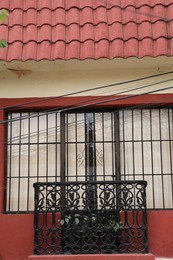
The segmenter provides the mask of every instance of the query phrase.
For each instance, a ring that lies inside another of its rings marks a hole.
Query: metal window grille
[[[47,182],[41,183],[39,182],[34,184],[35,191],[34,238],[34,253],[39,255],[52,254],[69,254],[122,253],[148,253],[147,223],[146,212],[146,181],[86,181],[84,182]],[[94,199],[96,203],[92,203],[92,197],[88,195],[93,193],[93,186],[96,195]]]
[[[148,181],[147,192],[147,200],[148,208],[155,209],[171,209],[173,205],[173,181],[172,164],[173,158],[172,154],[173,150],[173,116],[172,109],[166,108],[156,109],[130,109],[108,112],[77,112],[63,113],[55,112],[51,113],[35,112],[8,113],[7,163],[6,184],[6,212],[25,212],[32,211],[34,207],[33,191],[33,183],[37,182],[82,181],[142,180]]]

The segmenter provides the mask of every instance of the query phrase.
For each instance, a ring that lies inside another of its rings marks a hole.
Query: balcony
[[[89,182],[47,182],[34,184],[35,192],[35,224],[34,255],[78,254],[99,254],[148,253],[146,202],[146,187],[147,183],[144,181],[91,181]]]

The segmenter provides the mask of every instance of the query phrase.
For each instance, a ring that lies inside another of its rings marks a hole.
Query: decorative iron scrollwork
[[[77,160],[79,168],[81,166],[85,167],[86,159],[87,159],[86,156],[86,151],[84,148],[84,150],[78,153],[77,156]],[[98,149],[94,149],[96,150],[95,161],[96,159],[96,163],[97,167],[99,165],[103,165],[103,151],[101,150],[99,151]]]
[[[126,253],[131,252],[140,253],[138,252],[146,253],[148,248],[147,241],[146,197],[145,189],[146,185],[146,181],[102,181],[96,182],[79,182],[39,183],[34,183],[35,193],[35,254],[46,254],[83,253]]]

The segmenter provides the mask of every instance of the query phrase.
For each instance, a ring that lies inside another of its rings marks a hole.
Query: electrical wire
[[[20,103],[10,106],[4,106],[0,108],[0,110],[7,110],[16,108],[19,109],[19,107],[20,107],[33,104],[52,100],[57,99],[63,98],[66,97],[73,96],[89,92],[93,92],[97,90],[107,89],[113,87],[129,84],[134,83],[136,82],[145,80],[159,77],[171,74],[173,73],[173,71],[169,71],[167,72],[156,74],[151,75],[138,78],[121,82],[109,84],[93,88],[77,91],[62,95],[58,96],[48,97],[30,101],[22,103]]]
[[[52,113],[55,111],[65,112],[74,109],[84,108],[111,102],[114,101],[118,101],[135,97],[148,94],[154,93],[157,91],[151,92],[151,91],[149,92],[140,94],[132,95],[128,97],[127,96],[123,97],[115,97],[115,95],[126,94],[131,92],[132,91],[138,90],[150,87],[156,85],[172,81],[173,79],[171,79],[173,78],[169,79],[152,83],[144,85],[139,87],[131,88],[128,90],[120,91],[108,96],[106,96],[106,100],[105,101],[105,97],[103,101],[103,96],[96,97],[93,97],[86,101],[86,100],[81,102],[81,101],[74,104],[72,105],[74,106],[69,106],[61,108],[54,108],[56,107],[47,110],[43,110],[41,115],[45,115],[42,113],[48,114]],[[21,119],[21,117],[13,119],[12,121],[23,120],[27,118],[28,118],[28,116],[26,116]],[[159,92],[162,91],[170,89],[172,89],[172,87],[169,87],[160,89],[159,88]],[[1,119],[0,124],[10,122],[10,120],[2,120]],[[102,101],[98,102],[87,103],[91,101],[90,100],[100,100]],[[31,114],[30,118],[32,118],[36,116],[32,115]],[[111,99],[109,98],[114,97]]]
[[[127,110],[140,109],[154,108],[158,106],[158,104],[156,104],[146,103],[145,105],[141,105],[132,107],[123,108],[119,109],[119,111],[124,112]],[[58,132],[59,134],[60,130],[66,130],[61,128],[60,125],[57,127],[45,128],[44,130],[40,130],[39,132],[39,140],[41,139],[41,135],[45,136],[45,134],[48,130],[49,137],[51,133],[54,133],[55,135],[55,131],[54,131],[55,129],[57,134]],[[84,119],[76,121],[78,122],[77,127],[83,126],[83,120]],[[15,145],[16,141],[19,137],[20,136],[16,136],[9,140],[14,142]],[[170,98],[172,101],[172,97],[168,97],[163,99],[162,100],[163,103],[160,104],[164,104],[165,101],[169,101]],[[30,139],[34,137],[34,133],[37,135],[38,135],[38,134],[37,130],[36,132],[32,132],[30,134]],[[21,138],[22,136],[22,140],[26,138],[27,140],[28,136],[27,134],[23,134],[25,135],[20,135]],[[68,123],[68,128],[73,126],[74,123],[72,122],[73,123]],[[172,105],[164,107],[164,108],[168,109],[173,106]],[[98,123],[98,119],[101,117],[99,116],[95,118]],[[32,143],[33,144],[34,144],[33,140]],[[99,115],[99,112],[95,112],[98,113]],[[19,122],[21,121],[19,120],[18,120]],[[45,137],[42,138],[45,139]],[[37,116],[38,118],[38,115]]]
[[[147,104],[143,105],[133,106],[136,108],[134,109],[139,109],[157,106],[159,106],[156,104],[145,103]],[[42,116],[47,116],[48,111],[46,114],[43,114],[41,111],[40,115],[39,115],[36,113],[35,112],[33,116],[32,114],[32,117],[37,117],[38,119],[38,116]],[[171,95],[170,97],[167,97],[163,99],[162,100],[163,105],[165,101],[169,101],[169,99],[173,100],[172,99]],[[135,96],[133,95],[134,96],[124,97],[119,98],[121,99],[125,99],[130,98]],[[19,122],[24,118],[22,117],[18,117],[16,121],[20,121]],[[159,89],[155,90],[151,91],[153,92],[158,92],[161,90]],[[127,109],[129,109],[129,107],[122,109],[122,108],[119,110],[123,111]],[[27,116],[27,118],[25,116],[25,119],[29,119],[31,118],[31,116]],[[13,119],[8,120],[12,122],[15,121],[15,120]],[[141,94],[139,95],[146,95],[146,93],[143,93]],[[78,120],[78,128],[80,123]],[[130,110],[131,109],[134,107],[130,106]],[[107,100],[107,102],[111,101],[113,100]],[[161,104],[161,102],[159,102],[159,104],[160,106]],[[68,127],[70,127],[70,124],[68,124]],[[147,92],[148,95],[150,93],[148,92]],[[56,113],[59,111],[55,111]],[[44,131],[42,134],[44,135]],[[20,136],[23,137],[24,139],[24,136]],[[58,131],[58,129],[55,130]],[[41,131],[40,134],[41,136]],[[138,97],[138,94],[137,95]],[[60,130],[60,127],[59,128]],[[31,137],[32,139],[32,136]]]
[[[133,10],[132,10],[127,7],[134,7],[131,5],[127,5],[126,7],[122,7],[118,5],[110,3],[109,1],[105,0],[98,0],[101,2],[106,4],[110,6],[121,10],[122,11],[126,11],[132,13],[143,15],[155,18],[161,19],[166,22],[168,22],[172,20],[173,19],[168,19],[164,17],[164,19],[162,16],[156,15],[150,13],[150,14],[146,12],[142,12],[138,10],[137,9]],[[150,8],[154,8],[156,5],[161,4],[159,3],[157,4],[156,4],[152,7],[148,5],[146,4],[140,5],[143,6],[149,6]],[[164,3],[163,6],[165,6]],[[139,9],[141,7],[137,8]]]

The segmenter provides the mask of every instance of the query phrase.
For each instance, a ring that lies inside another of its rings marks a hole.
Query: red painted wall
[[[15,215],[7,214],[1,214],[0,217],[0,260],[22,260],[26,259],[29,255],[33,254],[34,229],[33,214],[13,214]]]
[[[34,228],[34,219],[33,214],[0,214],[0,260],[24,260],[28,256],[33,254]],[[149,252],[157,256],[168,257],[173,257],[173,210],[169,211],[148,211],[148,226],[149,248]]]
[[[0,171],[0,260],[24,260],[28,256],[33,254],[34,228],[34,219],[33,214],[3,214],[4,206],[5,182],[4,184],[5,168],[5,124],[1,124],[5,117],[4,110],[42,109],[56,107],[73,106],[77,103],[82,101],[88,104],[92,97],[74,97],[72,98],[60,98],[37,103],[38,99],[0,99]],[[148,225],[149,247],[149,252],[155,254],[156,256],[173,257],[173,210],[167,211],[153,211],[148,211]],[[149,95],[138,98],[121,99],[115,100],[109,103],[101,104],[97,107],[128,106],[133,106],[141,104],[158,104],[164,100],[169,100],[166,105],[173,103],[173,94],[165,94],[165,95]],[[107,97],[102,97],[102,103],[106,98]],[[166,99],[166,95],[170,98]],[[24,104],[19,106],[18,104]]]
[[[160,211],[148,211],[148,228],[149,248],[149,252],[155,254],[156,256],[173,257],[173,210],[162,210]]]

